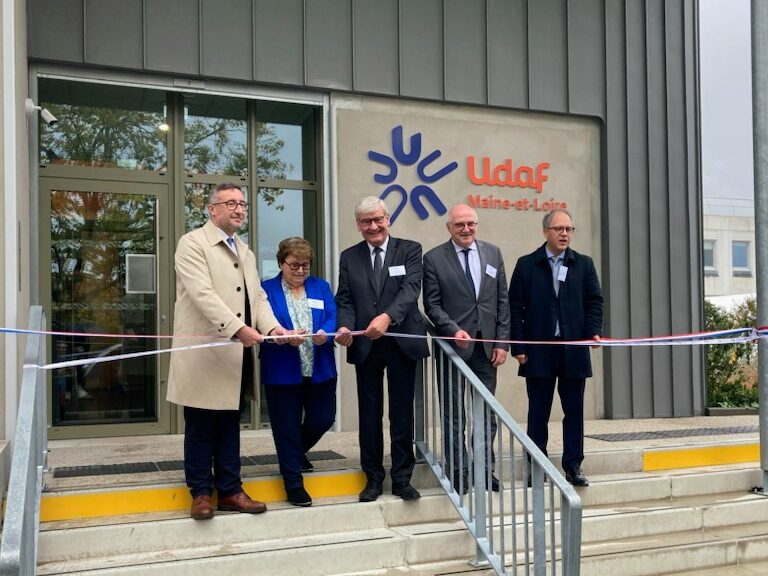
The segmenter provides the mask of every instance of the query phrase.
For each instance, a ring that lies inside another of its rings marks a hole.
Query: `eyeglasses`
[[[300,268],[304,271],[309,271],[311,266],[311,262],[302,263],[292,262],[283,262],[288,266],[291,271],[298,271]]]
[[[358,224],[364,227],[370,227],[374,222],[378,226],[383,224],[387,218],[387,216],[376,216],[378,217],[362,219],[358,220]]]
[[[453,222],[452,225],[454,228],[459,229],[467,228],[471,230],[476,228],[476,227],[478,223],[476,222]]]
[[[225,205],[228,210],[233,211],[238,207],[246,212],[248,209],[248,203],[243,201],[227,200],[229,201],[222,202],[212,203],[213,206],[220,205]]]
[[[575,232],[575,227],[569,226],[557,226],[553,227],[549,227],[545,229],[550,230],[557,232],[555,233],[560,234],[564,232],[568,234],[571,234]]]

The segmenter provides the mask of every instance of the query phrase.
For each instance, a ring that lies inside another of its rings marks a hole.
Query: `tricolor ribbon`
[[[609,338],[577,340],[537,341],[498,339],[475,339],[465,340],[449,336],[418,335],[394,333],[387,333],[383,336],[401,338],[428,338],[469,343],[478,342],[511,345],[530,345],[610,347],[665,346],[693,346],[749,343],[768,338],[768,326],[753,328],[744,328],[663,336],[621,339]],[[68,360],[41,365],[25,364],[24,367],[34,367],[46,370],[51,370],[89,365],[169,353],[240,344],[237,339],[218,339],[204,343],[138,352]],[[129,339],[165,340],[173,338],[201,340],[202,336],[141,335],[129,334],[48,331],[8,328],[0,328],[0,333],[10,334]],[[331,338],[341,333],[311,333],[288,336],[308,338],[321,335]],[[265,341],[282,340],[287,336],[263,336]],[[364,335],[364,331],[353,331],[344,333],[357,337]]]

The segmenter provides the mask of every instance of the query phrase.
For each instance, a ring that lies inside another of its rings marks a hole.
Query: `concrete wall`
[[[478,237],[499,246],[504,257],[508,283],[518,257],[534,250],[544,242],[541,221],[549,206],[564,206],[572,213],[577,230],[572,247],[601,261],[600,129],[596,120],[456,105],[440,105],[395,99],[334,95],[331,101],[332,128],[337,146],[332,155],[335,161],[340,250],[362,240],[353,216],[354,206],[363,195],[381,195],[392,185],[399,186],[385,198],[394,217],[390,234],[420,241],[424,252],[448,240],[445,211],[457,203],[481,202],[475,207],[479,220]],[[519,421],[526,420],[527,402],[524,380],[516,376],[518,364],[511,357],[499,372],[498,396],[507,410]],[[412,136],[420,139],[420,155],[411,165],[396,161],[397,174],[392,184],[376,183],[374,175],[390,173],[389,167],[368,158],[371,150],[393,159],[393,128],[402,127],[402,139],[394,137],[406,152],[413,151]],[[596,375],[587,388],[586,412],[589,418],[603,417],[602,361],[598,352],[595,357]],[[342,426],[347,430],[358,424],[354,386],[342,386]],[[474,184],[483,173],[481,166],[486,158],[507,185]],[[417,197],[412,193],[417,186],[427,186],[435,193],[436,205],[421,197],[428,212],[420,216],[415,208]],[[426,182],[418,173],[423,161],[422,172],[428,176],[453,168],[434,182]],[[354,369],[344,364],[341,381],[354,383]],[[438,150],[441,155],[427,164],[425,159]],[[531,178],[521,175],[530,169]]]
[[[275,0],[29,0],[30,58],[34,61],[172,75],[181,83],[215,78],[334,92],[364,93],[443,102],[592,117],[600,121],[602,149],[600,219],[603,282],[607,305],[606,334],[618,338],[688,332],[702,326],[700,159],[698,121],[696,0]],[[612,418],[682,416],[704,413],[701,350],[657,347],[610,350],[605,353],[605,415]]]
[[[3,2],[0,6],[0,37],[3,41],[0,62],[0,100],[3,104],[3,113],[0,117],[0,177],[2,182],[3,218],[0,224],[0,256],[4,279],[0,284],[0,321],[4,327],[26,327],[28,317],[30,272],[29,267],[29,177],[27,116],[25,110],[27,92],[26,8],[24,0],[15,0],[10,3]],[[10,438],[15,424],[15,412],[25,339],[14,335],[2,335],[0,339],[0,376],[2,393],[0,397],[0,430],[4,438]]]

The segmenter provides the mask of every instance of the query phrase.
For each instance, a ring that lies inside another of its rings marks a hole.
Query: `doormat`
[[[162,472],[183,470],[183,460],[172,460],[170,461],[125,463],[83,466],[57,467],[53,469],[53,478],[65,478],[110,475]],[[276,465],[278,462],[276,454],[246,456],[241,457],[241,466],[249,466]],[[308,452],[308,458],[312,461],[335,460],[344,459],[344,456],[334,451],[326,450],[324,451]]]
[[[699,428],[636,432],[600,434],[585,434],[586,437],[604,441],[613,442],[656,439],[664,439],[685,437],[753,433],[759,432],[759,426],[753,425],[742,426],[709,428]]]

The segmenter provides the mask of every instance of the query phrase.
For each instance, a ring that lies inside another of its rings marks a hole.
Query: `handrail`
[[[12,456],[0,553],[0,576],[34,575],[36,565],[41,493],[43,484],[43,474],[47,467],[47,444],[45,371],[37,367],[44,365],[46,356],[46,337],[40,334],[29,334],[27,338],[19,403],[17,424],[13,442]],[[42,306],[30,306],[29,328],[33,331],[41,331],[46,329],[46,317]],[[7,386],[16,384],[7,381]]]
[[[432,338],[432,362],[424,362],[422,386],[416,385],[416,446],[445,491],[475,540],[476,552],[475,564],[488,563],[497,574],[516,573],[523,564],[527,575],[532,566],[534,576],[554,575],[578,576],[580,571],[582,505],[580,496],[451,346],[442,340]],[[491,491],[493,467],[500,483],[498,497]],[[489,442],[492,418],[498,426],[495,442]],[[466,451],[456,445],[464,437],[470,438]],[[466,478],[452,471],[470,470]],[[495,465],[489,465],[493,460],[491,443],[495,448]],[[451,389],[461,391],[458,395],[446,393]],[[466,410],[453,404],[461,401]],[[428,326],[430,334],[435,335],[434,327]],[[458,430],[452,429],[458,417]],[[555,492],[559,493],[559,503],[555,498]]]

